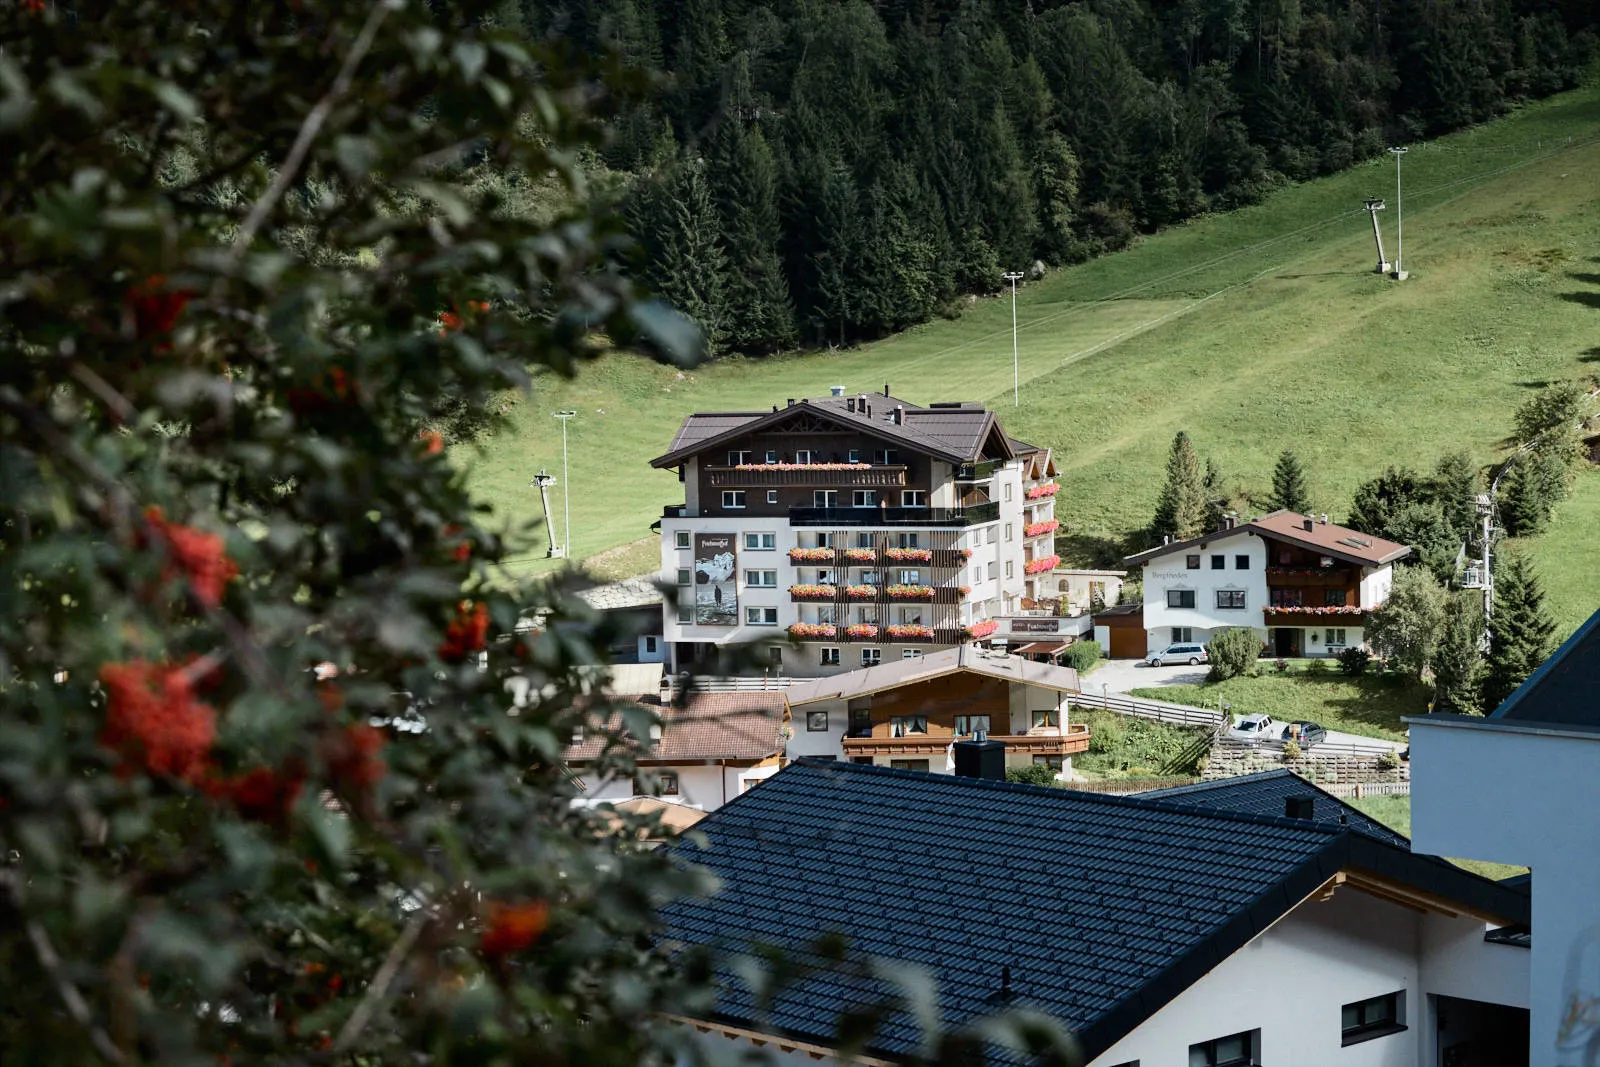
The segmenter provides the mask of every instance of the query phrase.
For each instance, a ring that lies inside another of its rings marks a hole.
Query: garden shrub
[[[1282,758],[1286,762],[1297,760],[1303,758],[1303,752],[1299,743],[1291,739],[1286,741],[1283,746]]]
[[[1308,661],[1305,666],[1305,674],[1313,676],[1324,676],[1330,673],[1331,669],[1328,664],[1327,660],[1323,658],[1315,658]]]
[[[1353,677],[1362,675],[1367,671],[1372,655],[1364,648],[1356,646],[1345,649],[1338,654],[1339,669],[1345,674]]]
[[[1390,750],[1383,753],[1377,757],[1376,764],[1379,769],[1386,771],[1392,771],[1398,769],[1400,764],[1400,760],[1398,756],[1394,751]]]
[[[1097,641],[1090,640],[1076,642],[1068,647],[1063,654],[1064,665],[1080,672],[1086,672],[1101,659],[1101,647]]]
[[[1247,628],[1234,627],[1220,631],[1206,647],[1210,661],[1209,681],[1218,682],[1244,674],[1252,668],[1258,655],[1259,641],[1254,632]]]
[[[1046,764],[1035,764],[1027,766],[1007,768],[1006,773],[1006,782],[1040,785],[1048,786],[1054,784],[1056,771]]]

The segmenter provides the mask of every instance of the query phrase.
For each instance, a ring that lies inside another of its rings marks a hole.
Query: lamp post
[[[563,476],[562,480],[564,523],[564,543],[562,551],[563,556],[570,557],[571,548],[570,541],[570,504],[569,493],[570,479],[568,465],[567,421],[578,413],[574,410],[557,411],[553,416],[561,420],[563,441]]]
[[[1378,254],[1378,263],[1375,271],[1381,274],[1389,272],[1390,265],[1386,259],[1381,240],[1381,234],[1378,223],[1377,213],[1386,208],[1383,199],[1370,197],[1365,200],[1364,205],[1371,217],[1374,236]]]
[[[1016,308],[1016,283],[1025,276],[1022,272],[1007,272],[1002,276],[1011,283],[1011,306],[1013,325],[1013,358],[1014,380],[1014,407],[1019,406],[1019,384],[1020,380],[1019,371]]]
[[[1390,147],[1389,152],[1394,155],[1396,163],[1397,209],[1397,252],[1391,277],[1395,280],[1404,280],[1409,276],[1403,268],[1403,202],[1401,190],[1401,161],[1404,154],[1409,150],[1405,147]]]

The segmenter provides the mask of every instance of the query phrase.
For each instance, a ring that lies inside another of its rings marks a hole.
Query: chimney
[[[1303,521],[1303,526],[1306,531],[1313,531],[1316,524],[1314,519],[1310,517],[1306,517]]]
[[[890,385],[886,382],[884,387],[884,391],[883,395],[886,397],[890,397]]]
[[[795,398],[787,398],[787,406],[795,406],[796,402]]]
[[[956,741],[953,746],[956,776],[1001,781],[1005,781],[1005,743],[988,739],[981,732],[971,741]]]
[[[891,411],[891,422],[896,425],[903,425],[903,406],[898,405]]]
[[[1285,798],[1285,813],[1287,818],[1310,821],[1314,819],[1314,813],[1315,799],[1313,795],[1293,795]]]
[[[841,385],[834,385],[830,387],[830,395],[833,397],[841,397],[845,395],[845,386]]]
[[[1320,518],[1320,523],[1324,525],[1328,524],[1328,513],[1321,513]]]
[[[849,397],[847,400],[847,412],[854,413],[857,405],[857,401],[855,397]]]

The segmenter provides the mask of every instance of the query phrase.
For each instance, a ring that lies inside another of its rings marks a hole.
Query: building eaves
[[[681,428],[670,451],[650,461],[653,467],[664,468],[677,466],[693,455],[778,424],[801,413],[809,413],[830,419],[845,428],[870,434],[884,440],[900,444],[951,462],[964,462],[972,458],[968,453],[951,448],[949,443],[905,424],[892,423],[881,417],[861,415],[846,410],[831,397],[828,402],[817,402],[807,399],[731,423],[713,434],[693,437],[681,445],[677,442],[685,436],[685,429]],[[718,418],[720,413],[690,415],[689,420]]]
[[[1403,559],[1412,554],[1409,547],[1330,523],[1315,522],[1313,531],[1286,527],[1283,517],[1295,514],[1280,510],[1228,529],[1210,531],[1186,540],[1166,544],[1124,557],[1125,564],[1141,565],[1161,556],[1178,553],[1241,533],[1284,542],[1346,562],[1364,566],[1380,566]],[[1373,550],[1368,552],[1357,545],[1340,545],[1339,539],[1361,538],[1370,543]],[[1306,517],[1295,515],[1302,522]]]
[[[899,660],[796,683],[786,691],[791,707],[831,700],[850,700],[905,686],[919,684],[956,673],[970,673],[1063,692],[1080,692],[1080,677],[1075,669],[1028,660],[1020,656],[987,652],[968,644],[962,645],[911,659]]]

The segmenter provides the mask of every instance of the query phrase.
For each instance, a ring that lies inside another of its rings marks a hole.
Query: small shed
[[[1143,622],[1143,603],[1128,603],[1104,609],[1093,616],[1095,637],[1110,658],[1143,658],[1148,650],[1147,634]]]

